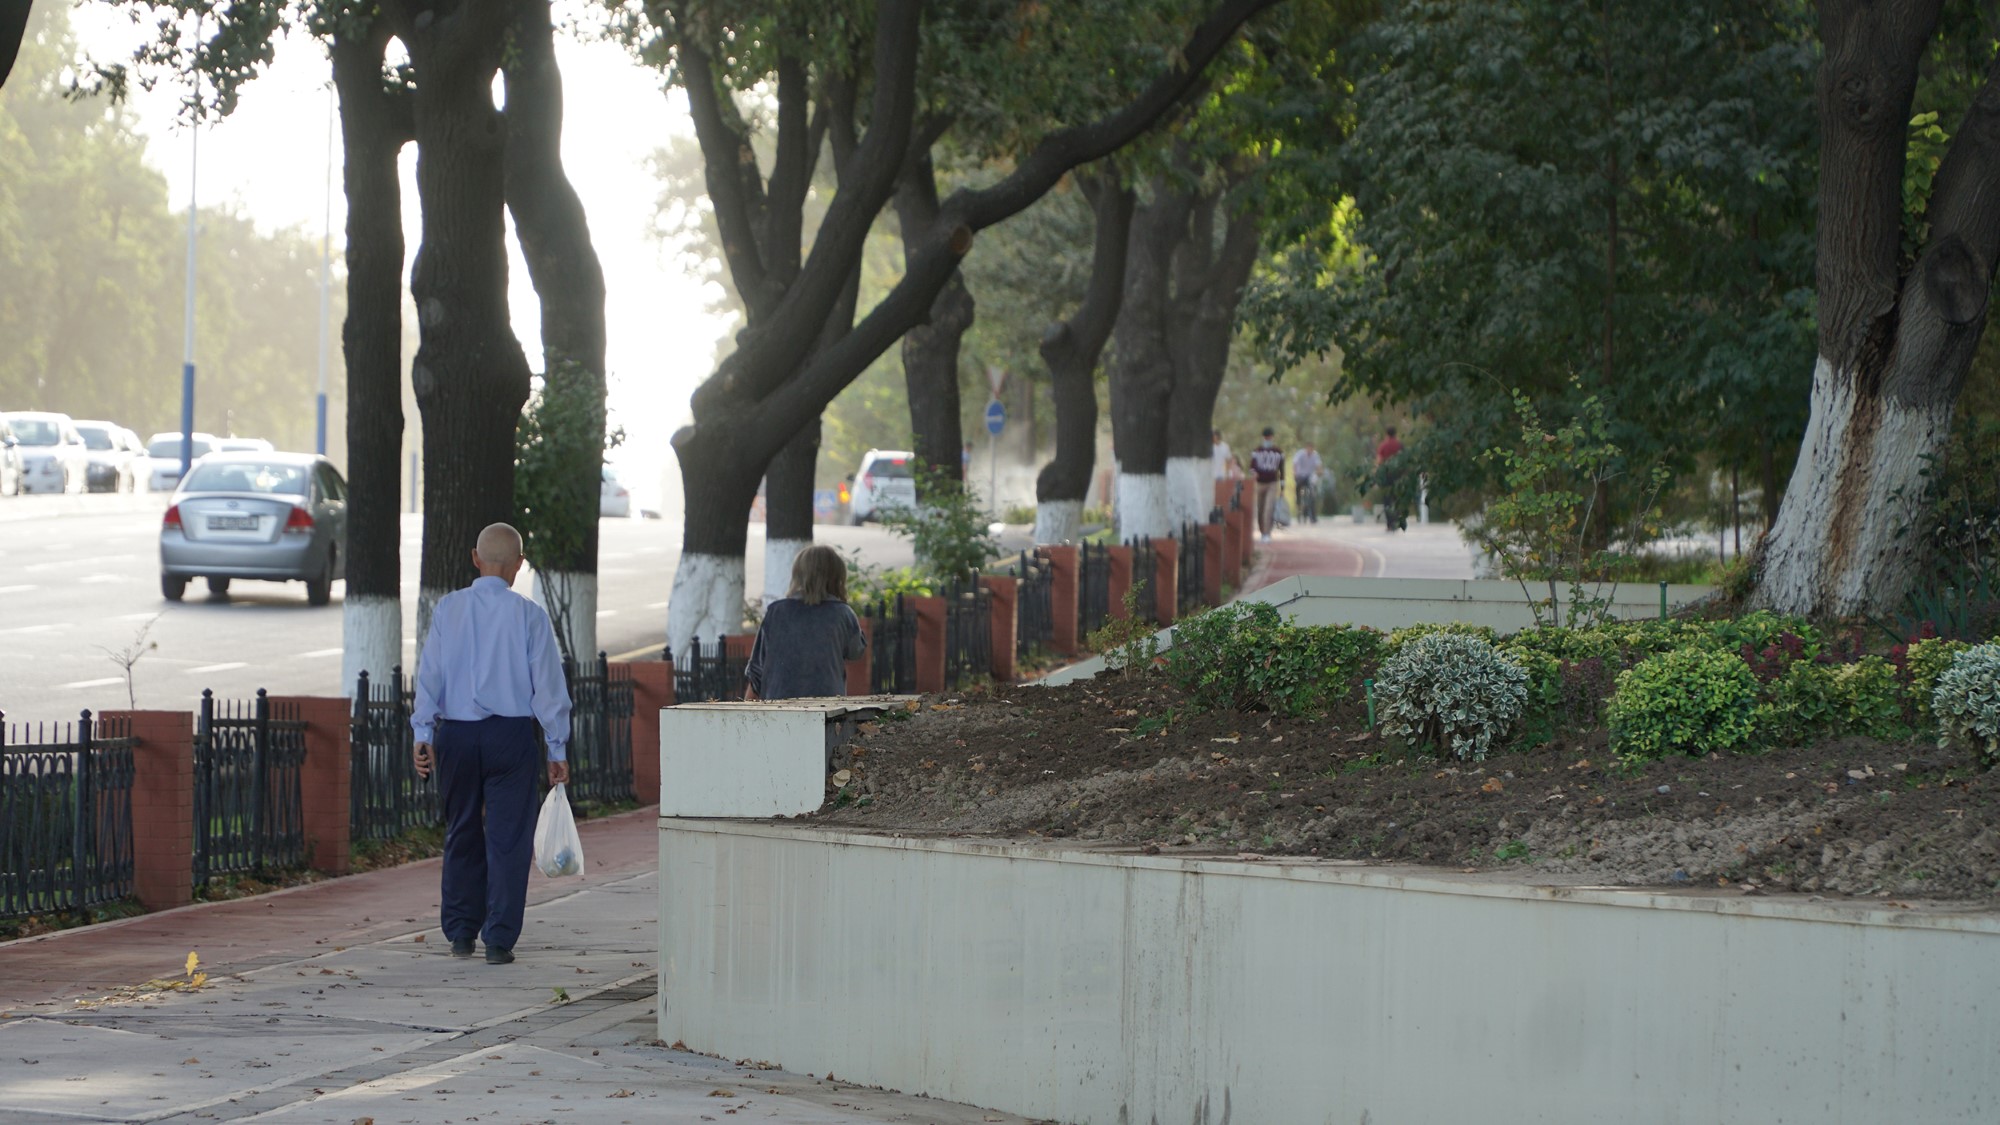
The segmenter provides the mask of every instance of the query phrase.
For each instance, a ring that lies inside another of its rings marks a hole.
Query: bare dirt
[[[1469,762],[1422,757],[1371,732],[1359,703],[1321,719],[1295,719],[1259,712],[1195,712],[1163,677],[1107,678],[1055,688],[1005,686],[986,693],[923,698],[916,710],[872,724],[839,756],[827,803],[811,822],[875,831],[1004,838],[1041,837],[1082,846],[1192,855],[1251,853],[1436,866],[1457,871],[1506,871],[1526,881],[1735,888],[1747,893],[1786,892],[2000,903],[2000,775],[1923,741],[1854,739],[1721,757],[1675,758],[1629,768],[1607,755],[1602,731]]]

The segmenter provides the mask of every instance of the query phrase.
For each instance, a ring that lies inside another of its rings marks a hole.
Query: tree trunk
[[[492,103],[492,86],[509,22],[503,9],[468,5],[415,12],[396,31],[408,48],[418,85],[412,103],[423,233],[410,282],[419,317],[420,342],[411,377],[423,423],[424,475],[424,534],[419,588],[418,639],[420,651],[435,601],[477,577],[469,555],[483,527],[512,519],[515,431],[529,388],[529,367],[509,320],[503,189],[507,124]]]
[[[1884,612],[1902,602],[1925,560],[1919,515],[1925,492],[1924,468],[1943,448],[1956,400],[1985,325],[1988,293],[2000,255],[2000,213],[1989,204],[2000,187],[2000,70],[1990,71],[1937,172],[1925,215],[1931,233],[1913,265],[1901,261],[1902,184],[1909,113],[1921,58],[1937,26],[1938,0],[1888,5],[1852,0],[1822,0],[1824,52],[1818,95],[1822,138],[1817,272],[1819,348],[1809,420],[1792,480],[1765,545],[1754,603],[1785,611],[1828,616]]]
[[[765,474],[765,526],[766,534],[763,600],[764,605],[788,595],[791,567],[798,554],[814,541],[813,495],[821,436],[821,422],[816,418],[798,432],[772,460]]]
[[[597,560],[599,544],[599,495],[603,460],[606,347],[604,276],[592,244],[584,209],[563,168],[560,149],[564,107],[561,76],[555,58],[549,3],[542,0],[523,5],[506,71],[506,201],[540,305],[545,396],[567,395],[592,404],[593,422],[583,446],[567,451],[565,474],[573,476],[573,501],[551,514],[571,524],[557,541],[576,549],[534,559],[537,591],[558,625],[565,652],[582,665],[596,653]]]
[[[1155,176],[1151,201],[1136,211],[1131,223],[1122,305],[1117,320],[1111,376],[1111,403],[1114,448],[1118,466],[1116,503],[1119,538],[1171,535],[1174,530],[1167,493],[1168,427],[1176,371],[1171,349],[1173,255],[1186,235],[1193,199],[1171,188],[1165,176]]]
[[[1259,215],[1247,206],[1225,216],[1226,227],[1220,247],[1215,246],[1214,224],[1217,212],[1231,204],[1227,195],[1207,197],[1196,208],[1188,239],[1176,259],[1176,284],[1169,323],[1176,374],[1169,407],[1167,472],[1169,517],[1173,528],[1205,520],[1213,504],[1212,443],[1214,407],[1226,372],[1235,330],[1235,314],[1261,246]]]
[[[330,47],[341,124],[346,222],[346,314],[342,329],[347,391],[346,428],[348,483],[341,690],[350,693],[363,671],[375,682],[387,683],[393,668],[403,663],[400,594],[400,468],[403,428],[401,359],[404,244],[398,164],[399,150],[413,136],[408,94],[386,87],[382,67],[389,31],[381,20],[362,32],[336,35]]]
[[[1091,272],[1083,304],[1070,319],[1051,326],[1041,339],[1039,351],[1048,369],[1055,414],[1055,453],[1037,476],[1036,544],[1076,541],[1081,535],[1081,515],[1095,467],[1098,416],[1095,374],[1122,302],[1128,242],[1136,196],[1108,174],[1078,175],[1079,184],[1091,200],[1096,224]]]
[[[960,272],[954,271],[942,290],[934,297],[926,321],[905,333],[901,349],[914,450],[918,464],[948,480],[964,483],[959,364],[961,340],[973,323],[977,308]],[[905,248],[906,266],[939,217],[933,164],[927,151],[913,160],[900,181],[895,202]],[[924,474],[919,475],[920,492],[925,485]]]
[[[686,426],[675,434],[672,443],[684,481],[700,482],[701,487],[687,489],[682,553],[669,598],[668,645],[676,659],[685,659],[695,639],[707,641],[739,631],[743,618],[748,514],[764,469],[726,427]]]

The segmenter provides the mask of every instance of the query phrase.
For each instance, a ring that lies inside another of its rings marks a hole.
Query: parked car
[[[131,431],[113,423],[99,420],[78,420],[75,425],[87,448],[86,491],[130,492],[135,490],[145,449]]]
[[[72,419],[66,414],[47,412],[15,412],[5,416],[19,445],[22,472],[20,490],[24,492],[81,492],[84,487],[88,465],[88,450]]]
[[[19,443],[4,415],[0,415],[0,495],[11,496],[18,495],[22,486],[22,455]]]
[[[868,450],[854,478],[850,505],[851,523],[857,526],[877,517],[885,510],[914,508],[917,498],[913,471],[914,454],[907,451]]]
[[[180,459],[182,454],[183,436],[181,432],[161,432],[153,435],[147,442],[145,472],[148,491],[171,491],[177,486],[181,473]],[[192,436],[192,458],[197,460],[215,451],[216,437],[207,433],[195,432]]]
[[[168,601],[180,601],[190,580],[205,577],[210,593],[225,594],[234,579],[305,582],[309,605],[327,605],[332,582],[344,577],[345,482],[327,459],[311,454],[238,452],[209,454],[192,467],[177,489],[163,517],[159,540],[162,592]]]
[[[629,518],[631,514],[631,503],[630,492],[618,479],[614,471],[606,465],[602,470],[602,478],[600,494],[600,517]]]

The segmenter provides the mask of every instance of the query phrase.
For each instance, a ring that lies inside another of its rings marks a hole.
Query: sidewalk
[[[1447,523],[1411,524],[1407,531],[1390,533],[1379,523],[1353,523],[1348,516],[1326,517],[1319,522],[1277,529],[1271,542],[1257,542],[1254,566],[1243,587],[1247,593],[1296,575],[1363,577],[1467,579],[1473,577],[1472,554],[1455,525]]]
[[[784,1072],[762,1062],[740,1065],[656,1045],[657,811],[650,808],[581,825],[590,872],[581,879],[531,881],[526,927],[510,967],[452,958],[436,926],[439,861],[433,860],[242,900],[194,906],[0,945],[0,1120],[8,1123],[269,1121],[351,1123],[696,1122],[736,1115],[802,1125],[860,1125],[877,1122],[1022,1123],[1018,1117]],[[143,980],[180,978],[188,952],[197,952],[210,980],[198,991],[138,991]]]

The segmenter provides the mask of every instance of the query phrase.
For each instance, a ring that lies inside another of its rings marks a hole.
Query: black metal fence
[[[1128,543],[1132,553],[1131,587],[1133,591],[1134,615],[1139,621],[1158,624],[1157,599],[1157,556],[1152,538],[1142,536],[1131,539]]]
[[[748,656],[733,656],[728,653],[726,639],[718,637],[706,645],[697,637],[692,639],[688,656],[684,659],[677,657],[674,662],[675,701],[680,703],[715,700],[739,700],[743,698],[745,686],[744,672]]]
[[[1184,617],[1199,612],[1205,604],[1206,548],[1203,525],[1190,522],[1182,525],[1178,535],[1179,547],[1177,582],[1177,616]]]
[[[410,723],[413,698],[412,688],[398,665],[387,683],[372,683],[364,670],[357,680],[350,731],[351,772],[350,779],[350,834],[355,841],[392,839],[411,829],[443,822],[438,787],[416,776],[412,755],[414,741]]]
[[[76,723],[8,729],[0,713],[0,918],[85,908],[132,894],[133,870],[132,792],[135,742],[123,726],[95,720],[86,709]]]
[[[866,615],[870,625],[869,668],[869,691],[874,694],[913,694],[916,690],[916,660],[917,618],[907,605],[903,594],[892,599],[882,599],[867,609]]]
[[[198,885],[217,875],[257,872],[300,865],[305,857],[300,775],[306,752],[306,726],[293,706],[273,705],[261,688],[253,702],[215,700],[211,691],[204,690],[194,738],[193,875]]]
[[[1078,591],[1078,637],[1087,639],[1090,634],[1102,628],[1109,612],[1109,576],[1110,561],[1107,546],[1083,542],[1079,550]]]
[[[1047,651],[1053,642],[1052,573],[1047,560],[1023,551],[1014,568],[1017,585],[1017,611],[1016,648],[1017,658],[1025,660],[1035,653]]]
[[[947,690],[957,690],[965,680],[990,674],[992,645],[991,628],[992,602],[990,593],[974,579],[956,581],[947,585],[942,592],[945,600],[945,683]]]
[[[611,665],[603,652],[583,675],[567,661],[565,670],[572,702],[571,737],[567,748],[570,776],[566,786],[574,801],[613,803],[635,799],[632,765],[631,725],[634,708],[634,687],[628,670]]]

